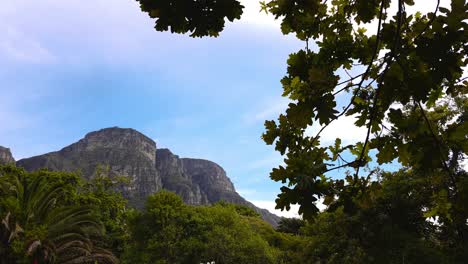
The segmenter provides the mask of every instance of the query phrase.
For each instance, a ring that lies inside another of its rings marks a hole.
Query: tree
[[[467,62],[467,4],[462,0],[451,0],[451,9],[440,8],[438,0],[433,13],[423,14],[407,14],[406,7],[415,4],[410,0],[350,1],[286,1],[276,0],[263,4],[263,8],[282,20],[282,30],[284,34],[292,33],[305,42],[306,48],[290,55],[287,74],[282,80],[284,95],[292,100],[285,114],[280,115],[277,121],[267,121],[263,138],[267,144],[275,144],[275,149],[285,156],[285,165],[272,170],[271,179],[288,184],[283,186],[277,200],[277,208],[289,209],[290,204],[300,204],[300,212],[309,219],[318,213],[316,202],[321,198],[332,200],[340,196],[343,182],[328,178],[326,173],[342,168],[349,168],[354,172],[347,184],[351,186],[359,185],[363,176],[362,168],[368,165],[372,158],[371,151],[376,153],[377,163],[382,164],[397,160],[407,170],[420,177],[432,191],[426,217],[437,217],[442,225],[451,230],[451,237],[457,241],[465,241],[468,235],[466,207],[460,197],[466,198],[467,173],[459,165],[468,152],[466,136],[468,129],[466,122],[468,103],[466,98],[468,83],[462,76]],[[360,142],[343,146],[338,138],[332,146],[320,146],[320,136],[331,123],[347,116],[356,118],[355,126],[367,128],[366,136]],[[377,29],[371,34],[367,34],[364,25],[376,20]],[[307,132],[316,122],[322,126],[318,132],[312,135]],[[308,41],[313,39],[318,46],[318,51],[309,50]],[[336,96],[349,99],[348,103],[341,105]],[[391,14],[390,3],[396,3],[396,11]],[[349,76],[344,78],[338,75],[339,70]],[[345,156],[354,156],[350,161]]]
[[[109,168],[103,168],[99,166],[91,180],[80,183],[79,191],[75,196],[73,203],[85,206],[90,206],[94,207],[93,216],[101,222],[105,230],[105,236],[95,242],[100,248],[107,248],[111,250],[115,256],[119,258],[123,252],[129,239],[129,232],[127,222],[128,216],[132,214],[133,208],[127,208],[128,201],[121,195],[122,186],[128,183],[128,179],[124,177],[112,175]]]
[[[67,205],[72,189],[62,182],[78,182],[77,176],[72,174],[51,173],[44,171],[33,173],[27,173],[22,169],[11,166],[2,166],[0,170],[0,192],[1,196],[0,205],[0,212],[3,222],[0,228],[1,240],[1,263],[83,263],[91,263],[98,261],[105,263],[118,263],[117,259],[108,251],[94,246],[93,238],[101,236],[102,226],[93,215],[93,207],[86,206]]]
[[[137,0],[140,4],[141,11],[148,13],[151,18],[156,19],[155,24],[155,29],[159,31],[166,31],[170,30],[173,33],[184,33],[191,32],[190,36],[195,37],[212,36],[216,37],[223,30],[225,23],[225,19],[232,21],[239,19],[242,13],[243,6],[237,0],[210,0],[198,1],[176,0]]]
[[[297,234],[297,235],[300,234],[301,231],[300,231],[303,226],[304,226],[305,222],[304,220],[297,218],[282,218],[278,225],[277,231],[286,233]]]
[[[213,261],[217,263],[274,263],[278,252],[261,235],[256,233],[247,219],[254,219],[264,222],[257,216],[252,216],[252,212],[224,203],[208,206],[193,206],[185,205],[180,197],[173,193],[166,191],[161,191],[149,197],[144,212],[137,212],[130,221],[130,227],[132,238],[127,252],[124,258],[124,262],[129,263],[205,263]],[[271,231],[275,231],[270,227]]]
[[[349,185],[344,185],[339,198],[329,205],[329,210],[320,214],[308,223],[303,231],[307,237],[302,258],[310,263],[320,262],[327,263],[463,263],[446,253],[437,236],[438,232],[436,223],[425,220],[424,211],[430,194],[418,177],[403,171],[392,173],[380,173],[379,179],[369,184],[364,180],[355,186]],[[353,181],[353,177],[351,176],[346,180]]]

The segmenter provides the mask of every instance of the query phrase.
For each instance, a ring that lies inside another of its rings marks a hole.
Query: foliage
[[[145,211],[135,214],[130,221],[130,227],[132,235],[132,240],[125,259],[126,263],[196,263],[212,261],[216,263],[274,263],[274,251],[262,237],[254,232],[248,224],[242,220],[245,216],[240,215],[237,210],[238,206],[228,206],[224,203],[208,206],[193,207],[185,205],[176,194],[166,191],[162,191],[149,197],[147,201]],[[245,208],[242,212],[248,212]]]
[[[81,183],[79,189],[79,194],[76,199],[76,202],[82,205],[92,205],[95,210],[93,210],[94,217],[102,223],[106,232],[106,236],[97,242],[100,247],[106,248],[110,248],[116,257],[120,257],[123,252],[129,237],[127,222],[127,217],[134,209],[127,207],[127,200],[121,194],[119,190],[128,183],[127,178],[113,175],[109,172],[109,168],[99,168],[96,171],[94,176],[88,181]]]
[[[43,170],[30,173],[13,166],[1,166],[0,171],[1,196],[0,203],[0,214],[2,221],[0,228],[0,263],[83,263],[115,263],[119,257],[124,263],[195,263],[214,261],[218,263],[292,263],[301,240],[291,235],[277,232],[254,211],[248,207],[221,202],[210,206],[186,206],[178,195],[165,190],[148,197],[144,211],[138,211],[127,208],[126,201],[118,192],[122,179],[114,176],[106,169],[98,169],[95,175],[88,181],[82,180],[78,174]]]
[[[353,187],[347,184],[342,192],[346,193],[355,192],[356,187],[360,190],[359,194],[351,195],[344,195],[329,205],[329,211],[320,214],[303,229],[304,234],[310,238],[303,254],[306,259],[328,263],[458,263],[450,254],[446,254],[444,247],[440,245],[440,241],[437,237],[441,232],[434,221],[428,221],[424,215],[424,209],[427,205],[429,191],[424,189],[425,183],[413,175],[403,171],[393,173],[382,173],[379,180],[365,183],[359,186]]]
[[[172,33],[184,33],[191,32],[190,37],[218,36],[224,27],[226,19],[232,22],[236,19],[240,19],[243,7],[237,0],[206,0],[202,1],[172,0],[137,0],[140,4],[141,11],[148,13],[151,18],[156,19],[155,25],[155,29],[159,31],[166,31],[170,29]]]
[[[297,218],[282,218],[280,222],[279,223],[277,230],[281,232],[295,234],[300,234],[301,228],[305,225],[305,221],[301,219]]]
[[[259,213],[258,213],[254,210],[253,209],[243,205],[228,203],[224,201],[220,201],[214,204],[216,205],[229,208],[235,210],[237,214],[242,215],[240,216],[255,217],[259,218],[261,217]]]
[[[292,100],[285,114],[281,114],[277,121],[267,121],[263,139],[268,144],[274,144],[277,151],[286,156],[285,165],[274,169],[271,173],[271,179],[287,184],[283,186],[277,200],[277,208],[289,209],[291,204],[298,204],[304,217],[311,220],[318,214],[317,202],[321,197],[330,205],[329,212],[342,209],[345,216],[354,219],[356,211],[361,212],[355,201],[377,184],[372,177],[363,175],[362,168],[368,166],[373,157],[370,153],[376,153],[376,161],[380,164],[398,161],[403,167],[406,175],[412,175],[426,193],[424,207],[411,208],[413,214],[437,219],[443,239],[453,246],[466,244],[467,236],[466,184],[468,175],[461,167],[461,161],[468,155],[466,121],[468,102],[466,98],[468,83],[462,75],[467,62],[466,54],[468,6],[464,0],[452,0],[450,9],[441,8],[438,0],[434,12],[426,14],[406,12],[406,7],[413,5],[413,1],[398,0],[360,1],[339,0],[335,1],[291,1],[273,0],[263,4],[263,9],[282,20],[282,30],[284,34],[294,33],[298,39],[305,42],[306,48],[290,55],[287,74],[281,81],[285,96]],[[332,146],[321,146],[320,137],[335,120],[346,118],[356,118],[355,126],[366,128],[367,133],[360,142],[344,145],[338,137]],[[344,180],[332,180],[327,173],[341,168],[348,168],[355,171]],[[373,21],[377,27],[374,32],[368,34],[364,27]],[[308,40],[314,40],[318,47],[317,51],[309,50]],[[322,125],[316,134],[309,133],[312,126]],[[397,9],[394,14],[389,7],[395,2]],[[405,178],[400,178],[398,185],[405,186]],[[333,201],[338,198],[340,206],[333,205]],[[348,103],[342,104],[342,98],[348,99]],[[416,232],[415,228],[404,232]],[[354,156],[350,161],[345,156]]]
[[[298,253],[301,252],[306,239],[305,237],[287,233],[280,232],[276,230],[269,224],[258,218],[248,217],[243,220],[249,223],[252,229],[264,239],[269,245],[275,249],[276,253],[276,263],[287,263],[291,264],[296,263],[304,263],[304,260],[300,259]]]
[[[1,242],[0,247],[1,256],[0,263],[54,263],[91,263],[97,261],[104,263],[114,263],[118,262],[111,252],[97,247],[94,242],[102,236],[102,226],[94,214],[92,206],[74,204],[70,202],[77,193],[76,185],[79,181],[78,175],[43,171],[28,173],[21,169],[11,166],[1,166],[0,171],[1,196],[0,205],[0,215],[2,219],[2,225],[0,229]]]

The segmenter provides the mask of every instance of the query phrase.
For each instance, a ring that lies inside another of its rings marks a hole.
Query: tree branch
[[[365,74],[366,77],[368,73],[369,73],[372,66],[374,60],[377,55],[380,42],[380,33],[382,26],[382,22],[384,11],[384,0],[382,0],[380,8],[379,20],[378,27],[376,43],[373,55]],[[371,127],[372,125],[372,112],[369,123],[365,142],[361,153],[359,159],[355,160],[358,164],[356,171],[355,177],[357,177],[359,173],[359,168],[361,167],[362,161],[363,156],[369,139]],[[361,89],[363,82],[365,78],[363,77],[361,81],[357,90]],[[351,104],[353,102],[357,93],[356,92],[351,100]],[[375,108],[376,102],[376,98],[374,98],[374,104],[373,108]],[[377,91],[376,94],[377,96]]]
[[[358,75],[357,75],[347,80],[341,82],[336,85],[337,86],[339,86],[354,80],[362,76],[363,75],[365,74],[363,73]]]

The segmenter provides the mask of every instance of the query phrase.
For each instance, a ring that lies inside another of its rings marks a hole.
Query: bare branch
[[[365,74],[363,73],[358,75],[357,75],[347,80],[341,82],[336,85],[337,86],[339,86],[350,82],[362,76],[363,75]]]

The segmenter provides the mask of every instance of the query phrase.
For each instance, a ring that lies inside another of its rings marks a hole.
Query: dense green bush
[[[11,166],[0,166],[0,263],[10,264],[15,263],[93,263],[97,261],[101,263],[118,263],[117,258],[108,250],[102,248],[107,246],[105,232],[106,228],[113,224],[111,218],[104,213],[113,209],[111,204],[107,205],[102,215],[97,211],[99,206],[95,206],[95,201],[103,201],[104,197],[82,185],[80,178],[76,174],[56,172],[50,172],[45,170],[29,173],[22,169]]]
[[[135,213],[130,221],[130,227],[132,238],[125,259],[126,263],[196,263],[214,261],[218,263],[275,263],[276,251],[243,219],[248,217],[240,215],[234,206],[228,206],[223,203],[210,206],[190,206],[183,204],[182,199],[172,192],[162,191],[149,197],[144,211]],[[247,208],[242,211],[248,212]]]

